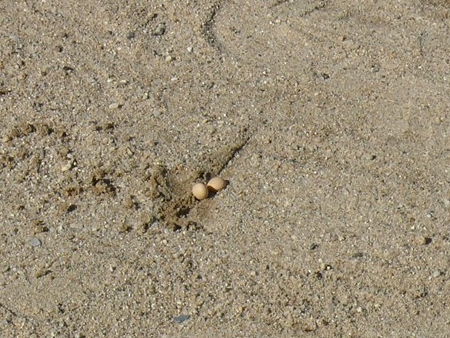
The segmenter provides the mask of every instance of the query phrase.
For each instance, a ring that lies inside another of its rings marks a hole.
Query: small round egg
[[[228,182],[222,178],[220,177],[213,177],[207,184],[207,188],[212,191],[215,192],[217,192],[223,189],[227,186]]]
[[[207,198],[209,194],[208,188],[202,183],[195,183],[192,188],[192,193],[196,199],[197,198],[198,200],[202,200]]]

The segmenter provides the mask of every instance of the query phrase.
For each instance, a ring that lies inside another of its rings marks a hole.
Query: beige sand
[[[449,0],[359,1],[293,0],[79,1],[60,0],[54,1],[3,1],[0,5],[0,199],[0,337],[450,337],[450,232],[449,227],[450,137],[450,4]],[[206,201],[195,201],[190,194],[192,183],[205,180],[219,174],[231,182],[227,188]]]

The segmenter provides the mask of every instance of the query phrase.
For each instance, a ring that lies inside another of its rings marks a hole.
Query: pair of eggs
[[[206,185],[202,183],[195,183],[192,188],[192,193],[196,199],[201,200],[208,198],[210,192],[215,193],[223,189],[227,186],[228,182],[222,178],[220,177],[215,177],[208,181],[207,185]]]

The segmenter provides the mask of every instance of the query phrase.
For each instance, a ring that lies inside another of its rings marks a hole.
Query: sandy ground
[[[450,191],[450,2],[446,0],[357,1],[296,0],[58,1],[1,1],[0,6],[0,122],[0,337],[450,337]],[[227,188],[207,200],[195,201],[190,194],[192,183],[205,180],[219,174],[231,182]]]

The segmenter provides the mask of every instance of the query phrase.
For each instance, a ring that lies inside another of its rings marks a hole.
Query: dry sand
[[[0,237],[0,337],[450,337],[450,192],[450,4],[449,0],[361,1],[292,0],[80,1],[59,0],[55,1],[4,1],[0,3]],[[190,194],[192,183],[205,180],[217,174],[231,181],[227,188],[206,201],[195,201]]]

